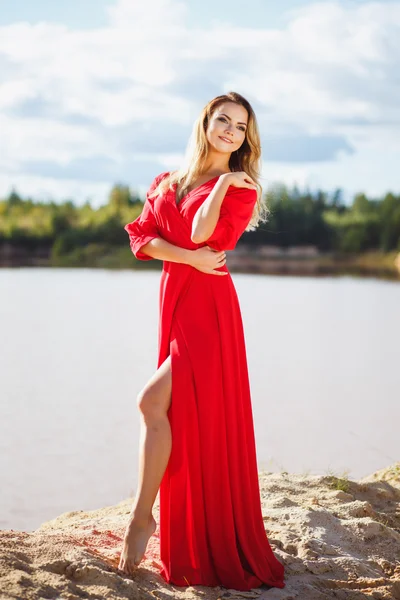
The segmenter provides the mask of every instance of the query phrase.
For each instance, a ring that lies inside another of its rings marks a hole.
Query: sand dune
[[[117,569],[124,530],[133,499],[128,499],[116,505],[89,512],[79,511],[65,513],[43,525],[34,532],[0,531],[0,598],[17,600],[44,599],[147,599],[196,598],[204,600],[255,598],[266,600],[302,600],[383,598],[393,600],[400,599],[400,462],[356,482],[331,476],[318,476],[282,473],[260,473],[260,489],[266,530],[273,550],[285,566],[286,587],[282,589],[264,587],[248,592],[198,586],[184,588],[167,585],[158,574],[158,529],[150,540],[145,557],[134,577],[120,575]],[[158,499],[153,512],[158,523]]]

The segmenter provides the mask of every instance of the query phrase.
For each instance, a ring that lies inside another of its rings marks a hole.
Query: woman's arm
[[[160,237],[156,237],[141,247],[141,251],[152,258],[162,260],[179,263],[191,264],[191,256],[193,251],[188,249],[177,246],[170,243]]]
[[[219,276],[224,276],[229,273],[226,271],[217,271],[216,269],[223,267],[226,262],[226,256],[225,251],[220,249],[215,250],[206,246],[195,250],[186,249],[172,244],[161,238],[154,238],[146,244],[142,246],[141,250],[146,249],[145,253],[151,258],[186,264],[189,265],[202,272]]]
[[[191,240],[195,243],[201,243],[205,241],[212,247],[211,241],[220,242],[225,250],[234,249],[237,241],[249,224],[257,198],[257,184],[245,171],[223,173],[206,199],[197,210],[192,222]],[[235,189],[226,194],[230,185]],[[219,247],[214,249],[221,249],[221,244]]]
[[[220,215],[220,208],[227,191],[230,184],[229,177],[231,173],[227,173],[220,176],[212,191],[196,212],[192,223],[191,240],[195,243],[201,243],[209,239],[209,238],[214,231]]]

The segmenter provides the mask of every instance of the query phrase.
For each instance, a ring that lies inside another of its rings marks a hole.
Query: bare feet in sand
[[[150,538],[154,533],[156,529],[156,522],[153,516],[151,516],[150,520],[145,523],[131,517],[131,519],[127,527],[124,537],[123,549],[121,553],[118,569],[125,573],[133,575],[137,567],[143,558],[145,553],[148,542]]]

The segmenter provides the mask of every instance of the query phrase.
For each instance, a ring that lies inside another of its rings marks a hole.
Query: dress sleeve
[[[136,258],[140,260],[152,260],[153,258],[139,249],[153,239],[161,236],[159,231],[154,213],[153,204],[153,198],[149,198],[149,194],[153,191],[164,176],[169,173],[165,172],[157,176],[152,183],[146,194],[146,199],[141,214],[132,222],[125,225],[124,228],[129,235],[130,247]]]
[[[207,245],[216,250],[234,250],[239,239],[244,232],[250,222],[257,199],[257,190],[248,188],[241,188],[230,186],[220,208],[220,215],[213,233],[206,241]]]

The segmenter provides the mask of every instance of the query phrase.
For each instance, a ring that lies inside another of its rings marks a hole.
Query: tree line
[[[331,193],[320,190],[312,192],[308,189],[301,191],[296,187],[289,188],[284,185],[278,185],[265,191],[265,199],[270,212],[268,220],[253,232],[246,232],[241,239],[249,245],[267,244],[282,247],[312,245],[325,252],[358,253],[373,250],[387,252],[400,250],[400,196],[390,192],[379,198],[369,198],[363,193],[356,194],[349,205],[344,203],[342,191],[338,189]],[[35,201],[31,198],[23,198],[14,189],[8,196],[0,201],[0,245],[5,243],[30,250],[47,247],[51,257],[55,259],[82,252],[82,248],[90,246],[96,252],[105,252],[109,249],[126,248],[128,244],[127,235],[123,228],[126,223],[134,220],[140,213],[143,207],[143,200],[125,184],[117,184],[112,187],[106,204],[94,209],[88,201],[79,207],[70,199],[60,203]]]

